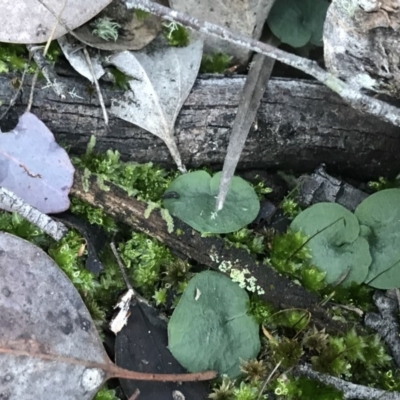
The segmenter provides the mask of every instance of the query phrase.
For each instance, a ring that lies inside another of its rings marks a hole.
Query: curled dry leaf
[[[174,127],[177,116],[195,81],[201,61],[203,44],[201,41],[195,41],[186,47],[181,48],[161,46],[159,41],[151,50],[138,52],[121,52],[111,57],[110,62],[125,74],[133,78],[129,82],[130,90],[126,91],[123,97],[112,99],[111,113],[122,119],[130,122],[148,131],[162,139],[166,144],[174,160],[181,171],[185,171],[174,137]]]
[[[92,34],[94,28],[91,23],[86,24],[75,30],[75,34],[85,43],[102,50],[116,51],[133,50],[140,50],[154,40],[160,32],[162,28],[162,22],[160,18],[153,15],[142,15],[135,13],[132,9],[128,9],[123,0],[115,0],[99,14],[97,18],[107,18],[117,23],[120,27],[118,30],[118,37],[116,41],[110,40],[108,41]],[[156,0],[155,2],[162,5],[167,6],[167,2],[162,0]]]
[[[0,132],[0,185],[6,188],[43,213],[55,213],[64,211],[69,208],[69,201],[68,194],[73,182],[74,169],[65,150],[56,143],[52,133],[41,120],[31,113],[27,112],[21,116],[15,129],[6,133]]]
[[[17,0],[13,1],[1,1],[0,24],[1,28],[0,35],[0,42],[22,43],[29,44],[47,42],[56,23],[56,18],[49,10],[53,11],[58,16],[64,5],[64,1],[56,0]],[[72,30],[85,23],[96,15],[112,1],[110,0],[84,1],[78,0],[67,0],[62,15],[62,19],[68,28]],[[57,27],[53,36],[54,39],[58,38],[67,32],[63,25],[57,23]]]

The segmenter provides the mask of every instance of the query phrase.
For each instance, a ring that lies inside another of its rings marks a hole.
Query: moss
[[[75,197],[71,197],[71,202],[70,211],[75,214],[84,217],[90,224],[94,224],[102,227],[106,232],[113,233],[117,231],[117,226],[114,220],[105,213],[102,209],[94,207],[87,203]]]
[[[121,253],[121,257],[127,268],[128,275],[132,280],[134,286],[141,289],[142,293],[150,297],[154,294],[154,289],[161,280],[161,272],[165,266],[173,261],[173,256],[167,248],[155,240],[150,238],[143,234],[137,233],[132,233],[131,238],[126,242],[120,244],[119,248]]]
[[[5,43],[0,43],[0,73],[6,73],[16,71],[22,71],[25,67],[29,57],[29,53],[24,45]]]
[[[226,54],[222,53],[216,53],[209,55],[203,55],[203,56],[200,68],[200,73],[224,73],[231,63],[232,57]]]
[[[75,166],[85,169],[98,176],[105,181],[110,181],[124,190],[131,196],[136,196],[139,200],[150,201],[160,203],[162,195],[169,185],[172,180],[177,176],[178,172],[175,171],[170,173],[159,167],[155,166],[151,163],[142,164],[131,162],[122,162],[118,151],[109,150],[104,154],[97,154],[92,151],[95,145],[95,138],[92,137],[87,150],[86,154],[80,157],[73,157],[72,160]]]
[[[103,387],[105,388],[100,389],[98,393],[95,396],[93,400],[119,400],[119,399],[116,395],[116,394],[115,390],[109,389],[107,387]]]
[[[163,32],[166,39],[169,45],[175,47],[186,47],[189,43],[189,33],[187,29],[183,26],[175,22],[168,22],[163,25],[164,28]]]
[[[130,79],[128,76],[116,68],[112,66],[108,67],[109,72],[113,75],[114,79],[115,86],[119,89],[123,90],[127,90],[129,89],[129,85],[128,83]]]
[[[23,71],[29,62],[29,65],[27,72],[30,73],[34,73],[37,67],[34,62],[29,61],[29,53],[25,45],[18,44],[4,43],[0,43],[0,73],[6,73],[18,71]],[[51,41],[46,57],[48,61],[53,63],[56,62],[61,54],[61,50],[57,42],[58,41]]]

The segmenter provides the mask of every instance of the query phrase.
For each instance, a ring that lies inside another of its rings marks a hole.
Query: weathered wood
[[[271,79],[258,112],[258,124],[250,133],[239,165],[240,169],[257,168],[292,169],[298,172],[311,171],[324,162],[330,172],[337,172],[355,177],[372,178],[379,175],[392,176],[400,170],[400,129],[382,122],[375,118],[358,113],[342,102],[340,98],[328,89],[313,81]],[[129,159],[141,162],[151,161],[166,166],[174,166],[164,142],[152,135],[111,115],[109,129],[105,129],[96,95],[88,93],[89,84],[81,78],[62,78],[63,82],[80,97],[70,97],[65,101],[60,101],[49,88],[43,90],[44,82],[38,82],[32,112],[42,119],[55,134],[58,140],[71,146],[72,152],[83,152],[91,134],[98,136],[98,150],[113,148],[119,151],[125,160]],[[244,83],[244,76],[214,78],[199,77],[177,120],[176,136],[184,163],[192,168],[201,165],[221,167],[225,156],[231,126],[233,122]],[[20,101],[0,124],[3,130],[12,129],[15,125],[17,114],[23,111],[28,99],[29,88],[27,84]],[[0,109],[1,114],[13,93],[10,78],[2,75],[0,79],[0,99],[4,105]],[[122,91],[112,90],[108,85],[103,85],[106,107],[110,106],[112,97],[118,97]]]
[[[194,260],[201,265],[218,270],[219,266],[223,263],[239,270],[247,269],[253,277],[257,280],[256,284],[262,287],[265,293],[259,296],[278,309],[301,308],[309,311],[313,318],[313,323],[320,329],[326,328],[330,332],[344,332],[351,326],[332,319],[325,308],[320,305],[321,298],[309,292],[299,285],[279,274],[268,265],[258,263],[246,250],[226,246],[222,238],[210,237],[204,237],[179,220],[174,219],[174,232],[168,233],[166,222],[162,219],[158,210],[154,210],[149,217],[145,218],[146,203],[137,200],[129,196],[121,189],[112,184],[107,182],[111,189],[110,191],[100,190],[93,175],[89,180],[89,190],[85,191],[82,186],[83,178],[81,172],[77,171],[71,193],[78,198],[85,201],[94,206],[103,208],[105,212],[114,218],[126,224],[135,230],[145,233],[161,242],[172,249],[184,258]]]

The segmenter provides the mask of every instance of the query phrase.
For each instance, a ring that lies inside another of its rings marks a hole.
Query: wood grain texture
[[[239,164],[240,169],[262,168],[277,169],[292,169],[298,172],[311,171],[323,162],[330,172],[338,172],[349,176],[366,179],[380,175],[393,176],[400,170],[400,129],[369,116],[363,115],[349,107],[335,94],[323,86],[313,81],[300,80],[270,79],[257,116],[258,127],[251,130]],[[142,162],[152,161],[167,167],[174,167],[173,162],[164,143],[159,139],[137,127],[112,116],[107,130],[104,125],[96,94],[88,94],[89,85],[83,78],[61,78],[70,91],[74,89],[79,98],[70,97],[63,102],[49,89],[43,89],[44,83],[38,82],[32,112],[42,119],[53,132],[58,140],[71,146],[73,152],[83,152],[92,133],[98,137],[98,149],[103,151],[112,148],[118,150],[124,159]],[[236,113],[244,83],[244,76],[227,77],[199,77],[178,118],[176,126],[176,138],[184,163],[191,168],[203,165],[221,168],[225,156],[230,130]],[[24,91],[18,103],[0,124],[3,131],[14,128],[18,114],[24,111],[28,98],[29,84],[25,84]],[[0,79],[0,99],[3,103],[0,113],[4,110],[13,92],[9,77],[2,75]],[[122,92],[103,84],[106,107],[110,107],[112,97],[119,97]]]

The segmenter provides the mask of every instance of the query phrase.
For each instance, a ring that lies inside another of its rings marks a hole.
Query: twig
[[[379,311],[379,314],[375,313],[367,313],[365,319],[365,325],[376,331],[385,342],[389,348],[394,359],[397,365],[400,366],[400,349],[399,326],[397,312],[398,314],[398,306],[396,294],[394,291],[387,291],[386,295],[380,291],[376,291],[373,296],[373,300]]]
[[[64,224],[55,221],[45,214],[41,213],[40,211],[28,204],[26,202],[4,187],[0,187],[0,208],[3,208],[9,211],[15,212],[20,215],[28,221],[38,227],[55,240],[57,241],[61,240],[68,230]]]
[[[129,290],[133,290],[132,286],[129,281],[128,277],[125,270],[125,267],[119,255],[114,242],[111,242],[110,245],[111,248],[118,265],[122,276],[124,280],[125,284]]]
[[[27,48],[30,54],[34,59],[37,65],[42,72],[50,87],[52,87],[55,93],[63,100],[66,98],[64,87],[63,85],[57,82],[58,77],[54,70],[47,61],[45,57],[47,53],[49,48],[60,18],[66,6],[67,0],[64,0],[63,4],[54,24],[53,28],[50,35],[45,47],[43,53],[36,51],[42,47],[31,45],[27,45]],[[30,111],[33,102],[33,98],[34,88],[38,78],[39,72],[38,69],[34,75],[32,82],[30,96],[27,111]]]
[[[365,95],[331,74],[319,67],[317,62],[300,57],[286,52],[264,43],[233,32],[218,25],[214,24],[194,18],[188,15],[152,2],[148,0],[125,0],[125,3],[128,8],[135,8],[145,11],[163,18],[169,21],[174,21],[191,29],[229,42],[236,45],[265,55],[302,71],[312,76],[340,95],[344,100],[357,110],[373,115],[387,122],[400,126],[400,110],[384,102]]]
[[[267,378],[263,383],[259,391],[259,393],[257,399],[258,400],[260,400],[263,392],[270,381],[275,373],[277,371],[281,364],[282,360],[280,360],[275,366]]]
[[[109,122],[109,120],[104,101],[98,80],[95,75],[92,63],[88,52],[86,47],[84,47],[83,50],[84,55],[90,71],[92,75],[93,81],[95,85],[98,97],[99,102],[102,110],[105,124],[107,126]]]
[[[130,396],[128,400],[135,400],[139,398],[140,393],[139,389],[136,389],[134,393]]]
[[[343,393],[343,399],[363,399],[368,400],[372,399],[387,400],[400,400],[400,393],[387,391],[356,384],[325,374],[314,371],[309,364],[305,364],[299,365],[294,369],[295,373],[320,382],[326,385],[330,385]]]

